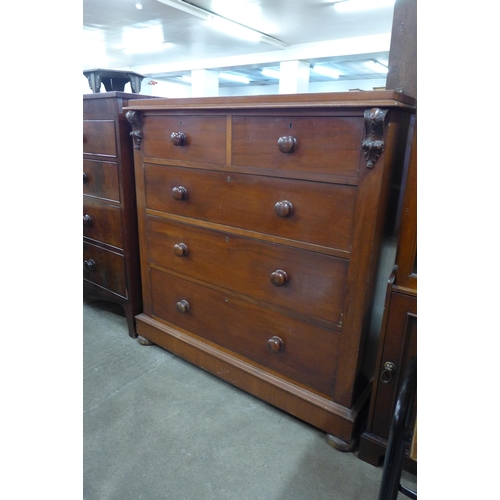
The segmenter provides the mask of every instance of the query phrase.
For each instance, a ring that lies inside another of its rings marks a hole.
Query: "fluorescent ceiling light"
[[[170,43],[165,43],[162,26],[154,21],[146,25],[142,24],[129,27],[125,27],[122,31],[122,40],[124,53],[129,54],[134,54],[152,52],[159,52],[173,45]]]
[[[277,79],[279,80],[280,78],[280,71],[270,68],[265,68],[261,70],[261,74],[270,78]]]
[[[336,70],[332,68],[326,66],[322,66],[316,65],[312,67],[312,71],[320,75],[328,77],[334,79],[339,79],[340,75],[339,71]]]
[[[159,2],[187,13],[208,21],[218,29],[230,35],[240,37],[248,40],[249,36],[248,32],[253,32],[252,41],[256,42],[260,41],[282,48],[287,47],[289,44],[270,36],[219,15],[191,4],[187,3],[182,0],[158,0]],[[221,23],[220,28],[217,28],[217,23]],[[228,28],[229,24],[232,26],[230,30]]]
[[[350,12],[367,10],[371,10],[380,8],[393,7],[396,0],[348,0],[340,2],[334,4],[334,8],[339,12]]]
[[[222,72],[220,73],[219,74],[219,78],[240,83],[246,84],[250,83],[250,79],[242,75],[233,74],[231,73],[226,73]]]

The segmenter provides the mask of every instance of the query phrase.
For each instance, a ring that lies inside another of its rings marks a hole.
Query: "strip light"
[[[270,78],[279,80],[280,78],[280,71],[270,68],[264,68],[260,71],[262,75]]]
[[[339,79],[340,75],[340,73],[336,70],[332,68],[325,66],[314,65],[311,69],[312,69],[312,71],[320,75],[330,78],[335,79]]]
[[[245,33],[251,32],[259,37],[257,40],[282,48],[289,46],[287,43],[236,22],[214,13],[181,0],[158,0],[159,2],[187,13],[202,19],[213,23],[215,20],[224,21],[225,24],[230,23],[239,30],[242,37],[247,39],[249,38]],[[239,32],[231,30],[231,35]]]

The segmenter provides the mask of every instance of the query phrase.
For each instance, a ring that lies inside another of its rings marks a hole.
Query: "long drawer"
[[[363,138],[364,126],[362,117],[304,117],[244,116],[233,116],[232,125],[232,165],[252,167],[258,169],[267,169],[282,170],[287,172],[302,171],[318,174],[333,174],[357,178],[360,159],[360,145]]]
[[[333,392],[338,346],[338,334],[325,329],[256,305],[241,298],[228,295],[155,269],[150,269],[154,316],[175,325],[255,362],[273,371],[331,397]]]
[[[117,207],[105,204],[94,202],[84,199],[83,204],[83,236],[88,238],[108,244],[118,248],[123,248],[123,236],[121,218],[121,209]]]
[[[146,227],[149,263],[206,282],[229,289],[271,305],[279,307],[304,317],[328,322],[337,326],[341,323],[344,291],[348,265],[347,260],[309,251],[259,241],[222,232],[203,229],[189,224],[175,223],[148,215]]]
[[[109,251],[98,246],[83,242],[83,279],[91,282],[126,298],[127,292],[125,278],[125,265],[123,255]]]
[[[346,251],[350,250],[356,190],[353,186],[301,181],[235,173],[175,167],[151,164],[145,164],[146,207],[150,209],[222,224]]]
[[[117,162],[109,162],[89,160],[83,160],[83,194],[85,195],[118,202],[120,201],[120,192],[118,166]]]

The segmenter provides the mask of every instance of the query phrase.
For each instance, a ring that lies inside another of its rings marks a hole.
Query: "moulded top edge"
[[[178,98],[160,98],[142,99],[128,104],[125,110],[161,110],[184,109],[241,109],[258,107],[263,108],[292,108],[301,107],[310,108],[367,107],[373,106],[386,107],[394,107],[412,109],[416,109],[416,99],[395,91],[361,91],[357,92],[323,93],[319,94],[298,94],[255,96],[216,97]]]
[[[134,93],[119,91],[108,91],[104,92],[96,93],[91,93],[83,94],[83,98],[84,100],[112,98],[123,98],[145,100],[150,100],[159,99],[155,97],[142,94]]]

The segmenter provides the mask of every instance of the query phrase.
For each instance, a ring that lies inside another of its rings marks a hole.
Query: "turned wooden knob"
[[[185,200],[186,200],[188,196],[188,192],[186,188],[182,186],[178,186],[173,188],[172,193],[173,198],[178,201]]]
[[[272,336],[267,342],[267,347],[269,351],[273,353],[277,353],[282,349],[284,344],[282,339],[281,338],[277,336]]]
[[[293,206],[291,202],[286,200],[284,200],[276,203],[274,209],[275,207],[275,213],[280,217],[288,217],[292,214],[293,210]]]
[[[182,132],[173,132],[171,135],[171,143],[175,146],[183,146],[186,144],[187,140],[187,136]]]
[[[96,268],[96,262],[92,259],[88,259],[90,260],[84,260],[84,261],[83,265],[85,270],[91,272],[89,271],[94,271]]]
[[[287,273],[283,270],[277,270],[271,274],[271,281],[274,286],[278,287],[282,286],[288,281],[288,277]]]
[[[179,243],[174,245],[174,254],[178,257],[182,257],[187,255],[188,253],[188,247],[183,243]]]
[[[86,226],[90,226],[92,222],[92,221],[91,217],[87,214],[83,216],[83,225]]]
[[[83,174],[83,183],[87,183],[88,181],[88,177],[86,173],[84,171]]]
[[[289,154],[293,153],[296,150],[297,146],[297,140],[295,137],[291,136],[283,136],[278,139],[278,140],[277,144],[279,149],[282,153]]]
[[[176,308],[179,313],[183,313],[183,314],[189,311],[189,304],[186,300],[182,300],[176,303]]]

